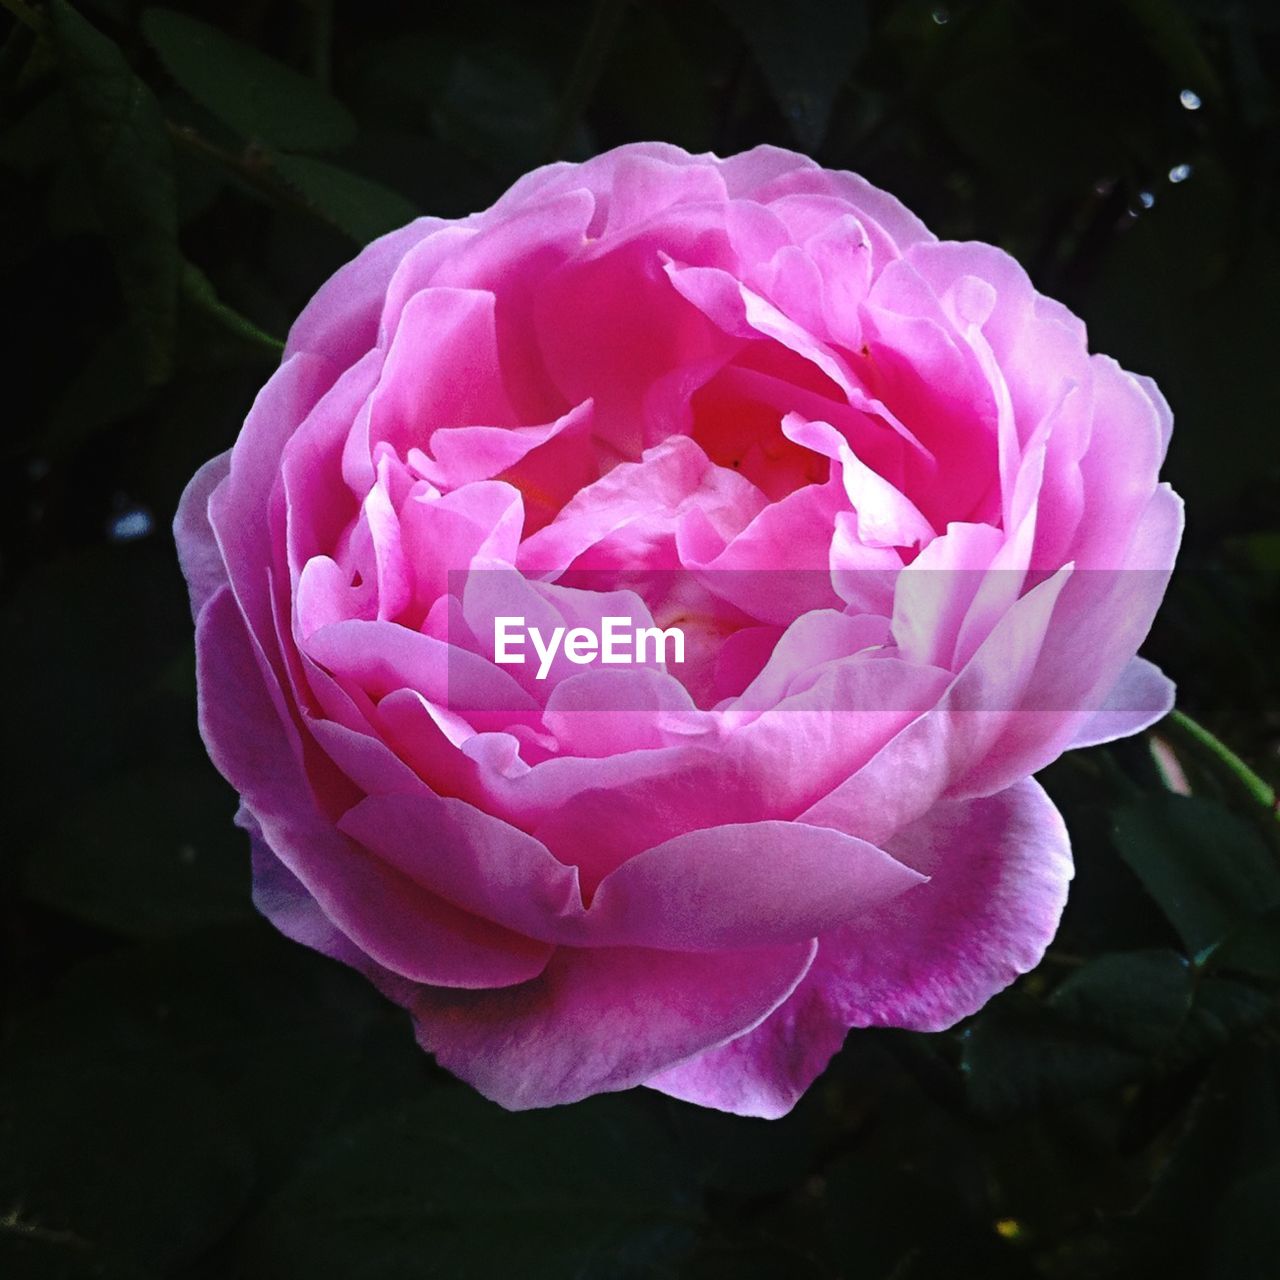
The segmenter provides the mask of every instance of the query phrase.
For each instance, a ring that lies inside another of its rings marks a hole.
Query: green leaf
[[[689,1189],[646,1099],[623,1097],[593,1099],[566,1109],[510,1115],[467,1091],[451,1088],[417,1104],[391,1110],[333,1133],[249,1229],[244,1271],[283,1280],[329,1273],[350,1280],[417,1280],[425,1274],[460,1280],[518,1275],[524,1280],[561,1280],[568,1276],[649,1276],[688,1246]]]
[[[42,446],[56,456],[68,456],[91,436],[139,410],[146,402],[150,393],[131,329],[123,326],[104,334],[80,370],[69,381],[53,405]]]
[[[284,342],[260,329],[250,320],[222,301],[207,276],[193,263],[184,260],[181,284],[183,297],[199,310],[213,319],[230,334],[265,352],[278,356],[284,350]]]
[[[1248,921],[1222,943],[1212,954],[1212,967],[1217,970],[1242,972],[1275,981],[1280,979],[1280,907],[1273,908]]]
[[[1153,1276],[1205,1275],[1205,1268],[1195,1266],[1202,1247],[1212,1244],[1216,1217],[1211,1207],[1221,1202],[1227,1222],[1218,1217],[1216,1225],[1232,1226],[1234,1188],[1273,1165],[1280,1140],[1280,1061],[1273,1047],[1243,1042],[1217,1059],[1198,1091],[1188,1114],[1170,1135],[1149,1193],[1124,1223],[1125,1235],[1131,1235],[1132,1265],[1118,1274]]]
[[[1105,955],[1086,964],[1063,980],[1048,999],[1048,1007],[1075,1027],[1089,1029],[1138,1054],[1153,1055],[1170,1043],[1190,1009],[1192,977],[1185,959],[1171,951],[1148,951]]]
[[[106,1261],[87,1243],[73,1233],[47,1229],[13,1211],[0,1220],[0,1274],[20,1277],[24,1280],[148,1280],[145,1272],[117,1260]]]
[[[1191,973],[1185,961],[1173,951],[1119,953],[1091,961],[1059,986],[1043,1007],[1018,998],[1001,1001],[977,1019],[966,1035],[963,1062],[970,1095],[980,1112],[999,1114],[1059,1106],[1114,1089],[1149,1074],[1158,1055],[1173,1042],[1191,1006]]]
[[[276,934],[264,921],[248,923],[120,950],[76,969],[50,1012],[85,1039],[112,1053],[135,1043],[157,1043],[222,1090],[253,1148],[260,1188],[279,1186],[311,1143],[331,1130],[430,1090],[438,1076],[414,1040],[410,1020],[355,972]]]
[[[142,32],[178,85],[239,135],[288,150],[310,151],[339,149],[349,144],[356,136],[356,125],[349,112],[315,81],[197,19],[162,8],[152,8],[143,13]]]
[[[604,70],[606,61],[616,41],[623,16],[629,7],[628,0],[596,0],[592,17],[588,24],[572,69],[561,93],[549,150],[550,156],[561,157],[573,136],[580,128],[582,112],[592,97]]]
[[[242,834],[232,826],[233,796],[210,770],[160,768],[111,779],[77,798],[75,805],[61,813],[27,867],[27,891],[37,901],[105,928],[140,937],[162,937],[247,918],[253,914],[249,898],[248,851]]]
[[[0,165],[27,175],[55,165],[65,152],[70,140],[67,99],[64,93],[57,89],[41,97],[34,106],[0,134]]]
[[[1195,797],[1162,795],[1136,802],[1121,809],[1116,818],[1115,843],[1120,854],[1164,912],[1193,956],[1197,956],[1230,934],[1241,923],[1280,902],[1280,864],[1254,827],[1224,808]]]
[[[697,1163],[702,1180],[708,1187],[743,1199],[781,1194],[787,1186],[801,1181],[812,1166],[826,1129],[825,1116],[813,1116],[814,1107],[802,1105],[789,1116],[785,1126],[673,1102],[669,1108],[671,1123],[681,1145]]]
[[[193,1259],[226,1231],[246,1200],[252,1174],[252,1156],[221,1092],[154,1042],[117,1046],[102,1044],[69,1020],[31,1028],[8,1045],[0,1077],[0,1203],[51,1244],[67,1244],[66,1266],[49,1264],[51,1273],[76,1275],[75,1265],[85,1256],[104,1266],[97,1274],[114,1275],[117,1267],[137,1267],[152,1275]]]
[[[1280,1254],[1280,1216],[1275,1211],[1280,1202],[1280,1162],[1237,1182],[1219,1205],[1215,1218],[1215,1235],[1210,1274],[1213,1280],[1272,1280]]]
[[[1209,976],[1198,982],[1195,998],[1185,1030],[1180,1039],[1179,1050],[1189,1058],[1216,1052],[1231,1042],[1260,1026],[1273,1011],[1275,1003],[1271,995],[1248,982],[1229,978]]]
[[[828,1280],[831,1274],[827,1265],[820,1259],[808,1256],[792,1245],[750,1238],[704,1246],[678,1273],[682,1280]]]
[[[593,107],[621,118],[630,136],[654,136],[694,151],[708,150],[713,138],[712,90],[703,63],[674,30],[675,15],[655,6],[631,5],[626,13],[619,39],[614,44],[592,99]],[[651,91],[655,83],[662,83],[662,93]]]
[[[1214,64],[1206,55],[1201,37],[1194,23],[1179,5],[1169,5],[1157,0],[1122,0],[1123,8],[1127,9],[1153,50],[1157,53],[1179,83],[1194,87],[1203,96],[1223,94]]]
[[[25,673],[10,689],[10,702],[0,728],[0,742],[6,749],[9,816],[25,811],[36,828],[42,830],[91,783],[116,775],[130,760],[163,758],[172,763],[186,749],[193,760],[204,758],[188,704],[174,709],[180,720],[157,720],[158,707],[147,700],[157,667],[190,647],[190,614],[172,546],[157,536],[127,544],[100,546],[71,553],[27,573],[5,604],[0,627],[7,668]],[[59,713],[50,714],[55,691]]]
[[[549,136],[556,132],[556,106],[548,78],[540,69],[501,47],[459,51],[453,58],[432,115],[432,124],[440,137],[499,170],[515,175],[540,161]],[[574,122],[567,119],[565,129]]]
[[[172,150],[163,115],[151,91],[134,75],[117,46],[101,34],[63,0],[51,0],[47,13],[77,139],[92,184],[97,212],[113,247],[124,298],[141,343],[146,380],[153,385],[167,378],[173,358],[178,279],[177,218]]]
[[[760,65],[776,101],[800,144],[811,151],[822,143],[834,103],[863,52],[867,37],[867,12],[862,0],[793,0],[784,6],[773,0],[717,0],[741,32]]]
[[[430,1086],[433,1079],[404,1014],[390,1007],[359,975],[278,936],[257,922],[152,945],[122,948],[76,967],[51,997],[42,991],[8,1038],[0,1064],[0,1275],[69,1280],[190,1274],[180,1268],[227,1235],[242,1214],[282,1182],[312,1139]],[[249,1274],[218,1266],[200,1275]]]
[[[366,243],[413,220],[419,211],[406,198],[375,181],[362,177],[323,161],[301,156],[279,156],[273,164],[276,172],[310,205],[360,244]]]

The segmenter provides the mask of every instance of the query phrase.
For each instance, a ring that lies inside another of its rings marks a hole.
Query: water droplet
[[[1186,181],[1191,175],[1193,171],[1192,166],[1187,163],[1179,163],[1170,169],[1168,175],[1169,182],[1177,184]]]
[[[944,26],[950,21],[950,12],[944,7],[939,6],[933,10],[931,16],[934,23],[939,26]]]
[[[1183,89],[1179,95],[1179,102],[1184,109],[1191,111],[1198,110],[1202,105],[1200,96],[1190,89]]]
[[[1138,197],[1142,208],[1148,210],[1152,208],[1155,202],[1155,197],[1152,192],[1144,190],[1140,192]]]
[[[121,512],[110,519],[107,530],[109,539],[115,542],[129,542],[138,540],[147,536],[154,530],[154,520],[151,514],[145,507],[136,506]]]

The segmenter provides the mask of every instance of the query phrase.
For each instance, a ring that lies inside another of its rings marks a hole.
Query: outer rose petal
[[[1148,632],[1165,591],[1182,532],[1182,502],[1166,485],[1160,485],[1151,496],[1134,532],[1123,569],[1083,570],[1070,576],[1060,596],[1027,690],[998,741],[974,771],[957,777],[952,794],[990,794],[1045,766],[1058,757],[1112,697],[1112,691]],[[1154,720],[1163,709],[1162,695],[1145,698]],[[1133,723],[1134,731],[1143,726],[1140,714]]]
[[[182,571],[187,582],[193,619],[198,616],[205,603],[218,589],[227,583],[226,570],[209,517],[209,502],[214,491],[229,474],[231,463],[231,451],[227,450],[206,462],[195,474],[184,489],[175,517],[173,529]]]
[[[1141,658],[1132,658],[1102,705],[1077,730],[1069,745],[1069,749],[1077,749],[1109,742],[1131,735],[1151,726],[1170,712],[1174,706],[1175,688],[1172,682],[1153,664]]]
[[[369,243],[359,255],[329,278],[308,303],[290,329],[283,359],[304,351],[323,356],[341,368],[350,366],[378,342],[378,322],[387,288],[400,261],[414,245],[448,223],[438,218],[422,217]]]
[[[421,987],[411,1006],[421,1044],[445,1067],[506,1108],[523,1109],[575,1101],[592,1094],[629,1088],[678,1063],[756,1026],[790,995],[810,965],[816,945],[799,943],[770,949],[702,954],[615,948],[558,950],[542,975],[529,984],[497,991],[451,991]]]
[[[540,972],[552,949],[460,911],[370,855],[338,831],[319,810],[266,686],[262,668],[230,591],[224,588],[209,601],[198,620],[197,655],[201,690],[219,689],[218,698],[200,697],[201,728],[215,764],[240,793],[265,842],[316,899],[327,918],[375,962],[407,978],[453,986],[495,987],[524,981]]]
[[[1028,778],[994,797],[941,804],[887,843],[894,855],[931,877],[929,882],[859,917],[856,922],[822,936],[815,964],[792,996],[754,1031],[645,1082],[672,1096],[739,1114],[773,1118],[787,1113],[839,1048],[849,1027],[890,1026],[926,1031],[942,1030],[978,1010],[996,993],[1037,964],[1057,928],[1073,867],[1063,820],[1038,784]]]
[[[268,508],[286,444],[332,384],[338,370],[323,358],[299,353],[284,361],[259,393],[231,452],[229,474],[209,496],[208,517],[220,547],[234,593],[260,644],[271,633],[267,578],[275,556]]]

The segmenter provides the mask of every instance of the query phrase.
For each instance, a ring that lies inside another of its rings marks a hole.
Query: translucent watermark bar
[[[1121,681],[1122,672],[1146,636],[1170,582],[1167,570],[918,570],[573,570],[555,576],[498,568],[451,571],[447,592],[423,625],[445,661],[448,711],[526,717],[549,705],[584,712],[767,711],[909,712],[944,694],[965,711],[1075,713],[1136,710],[1152,696],[1151,682]]]

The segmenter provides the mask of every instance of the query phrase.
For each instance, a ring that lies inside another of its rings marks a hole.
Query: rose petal
[[[559,949],[538,978],[519,987],[486,992],[420,989],[411,1006],[420,1042],[443,1066],[507,1109],[518,1110],[572,1102],[596,1093],[626,1089],[683,1060],[749,1030],[785,1000],[808,969],[815,947],[809,942],[789,946],[707,954],[612,948],[587,950]]]
[[[215,765],[236,789],[261,830],[263,841],[308,891],[326,917],[361,950],[380,965],[414,981],[485,988],[523,982],[542,971],[552,949],[489,924],[444,902],[343,836],[318,809],[266,690],[264,673],[252,650],[242,617],[228,588],[211,598],[200,617],[197,635],[198,670],[201,690],[219,689],[219,697],[201,696],[201,729]]]
[[[230,449],[214,457],[200,467],[183,490],[174,519],[173,531],[181,566],[188,588],[192,617],[197,617],[207,600],[221,587],[227,584],[226,568],[210,521],[208,508],[211,496],[230,472],[231,454]]]
[[[993,995],[1038,963],[1057,928],[1072,871],[1067,833],[1060,817],[1037,783],[1028,780],[987,799],[941,804],[888,843],[893,854],[932,878],[927,882],[821,938],[814,966],[792,996],[758,1028],[645,1083],[678,1098],[740,1114],[773,1118],[787,1113],[841,1045],[848,1027],[891,1026],[926,1031],[942,1030],[980,1009]]]

